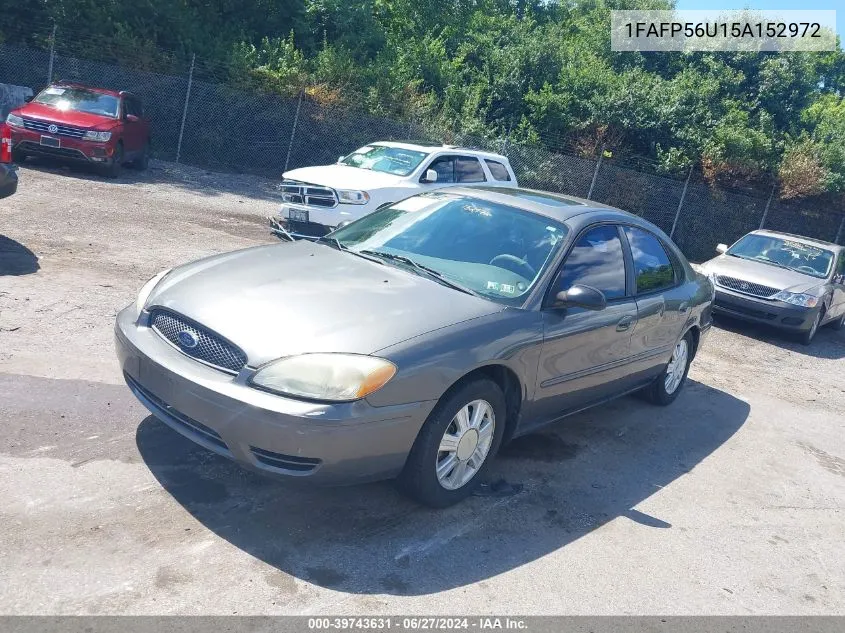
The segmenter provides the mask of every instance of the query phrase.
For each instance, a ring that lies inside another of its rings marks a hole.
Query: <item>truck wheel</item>
[[[149,156],[150,144],[148,140],[144,146],[141,155],[133,161],[133,167],[139,170],[146,170],[148,166],[149,162]]]

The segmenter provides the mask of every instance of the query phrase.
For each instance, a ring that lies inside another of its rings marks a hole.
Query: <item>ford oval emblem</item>
[[[195,334],[187,330],[182,330],[177,334],[177,338],[180,346],[186,349],[192,349],[196,348],[199,343],[199,340]]]
[[[52,124],[47,127],[49,133],[53,134],[57,133],[58,129],[58,127],[54,124]]]

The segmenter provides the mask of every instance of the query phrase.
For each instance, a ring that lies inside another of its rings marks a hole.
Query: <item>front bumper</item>
[[[258,471],[330,485],[350,484],[394,477],[400,472],[421,426],[436,403],[422,402],[375,408],[365,400],[334,404],[308,402],[275,395],[249,387],[246,382],[254,370],[247,367],[234,377],[197,362],[174,348],[149,327],[136,324],[134,310],[131,305],[118,314],[115,329],[117,354],[127,384],[139,400],[160,420],[189,439],[218,454]]]
[[[743,320],[770,325],[781,329],[802,332],[810,329],[817,315],[820,305],[813,308],[804,308],[778,301],[752,297],[731,291],[717,285],[715,300],[713,306],[714,312],[731,316]]]
[[[60,147],[54,147],[41,144],[41,136],[49,136],[39,132],[17,128],[12,128],[12,148],[27,155],[52,157],[75,162],[96,163],[104,164],[110,162],[114,153],[113,139],[108,143],[87,141],[63,136],[51,137],[59,140]]]

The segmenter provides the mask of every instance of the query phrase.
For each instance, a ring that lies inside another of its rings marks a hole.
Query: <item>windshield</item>
[[[119,100],[116,96],[107,95],[83,88],[57,87],[49,87],[40,93],[34,100],[34,102],[54,107],[62,111],[74,111],[117,118],[119,105]]]
[[[416,196],[373,213],[332,233],[342,245],[356,252],[374,255],[383,254],[385,263],[415,271],[394,256],[402,256],[433,270],[444,278],[488,299],[510,305],[519,305],[545,269],[557,247],[569,232],[566,226],[549,218],[517,208],[454,193],[433,192]]]
[[[341,160],[340,164],[363,169],[403,176],[407,176],[415,170],[428,154],[424,152],[394,147],[374,146],[365,146],[356,150]]]
[[[727,251],[728,255],[746,259],[750,259],[775,266],[783,267],[815,277],[824,278],[828,275],[835,256],[831,251],[808,244],[788,239],[759,234],[749,234],[742,238]]]

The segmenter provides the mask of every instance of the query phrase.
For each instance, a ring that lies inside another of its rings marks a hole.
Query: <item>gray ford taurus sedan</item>
[[[457,188],[415,196],[365,217],[319,240],[258,247],[215,256],[160,273],[144,286],[135,303],[119,313],[115,329],[118,355],[127,383],[139,400],[166,424],[202,446],[260,471],[326,483],[350,483],[398,476],[403,489],[422,503],[444,507],[469,495],[502,442],[583,409],[640,389],[655,403],[668,404],[678,396],[703,335],[709,327],[713,286],[693,270],[674,244],[655,226],[631,214],[585,201],[528,190]]]
[[[723,244],[716,246],[720,255],[700,266],[699,270],[711,278],[716,288],[714,311],[745,320],[770,325],[797,333],[805,345],[812,341],[820,326],[830,323],[838,330],[845,326],[845,248],[831,243],[795,235],[759,230],[747,234],[730,247]]]

